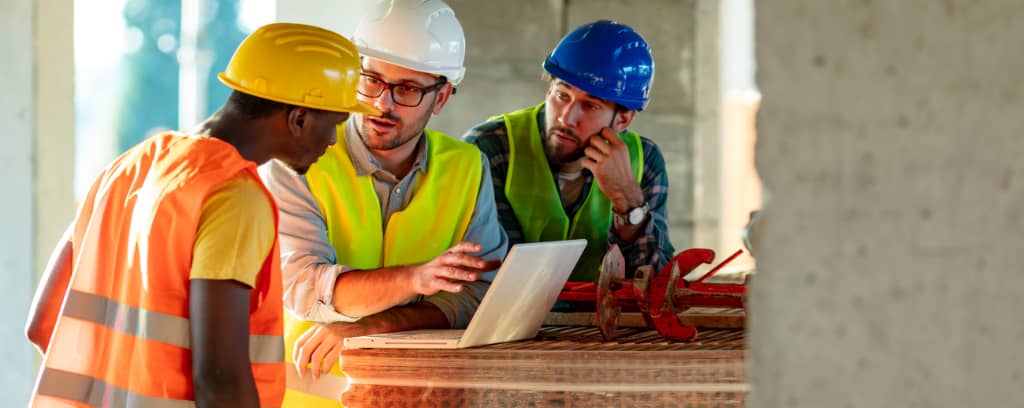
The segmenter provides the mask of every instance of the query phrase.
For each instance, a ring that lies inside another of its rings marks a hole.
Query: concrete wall
[[[0,76],[7,79],[4,92],[0,93],[0,128],[5,129],[4,148],[0,150],[0,188],[5,197],[0,203],[0,275],[4,283],[0,306],[0,360],[0,399],[4,406],[23,406],[27,404],[36,373],[37,354],[24,337],[24,324],[37,279],[50,251],[73,216],[73,75],[72,0],[5,1],[0,8],[0,51],[9,61],[0,65]]]
[[[719,247],[723,241],[722,224],[725,191],[722,158],[724,150],[723,129],[723,71],[721,66],[722,56],[723,7],[719,0],[697,0],[695,22],[696,29],[695,42],[695,99],[700,102],[695,104],[692,149],[693,186],[692,190],[693,244],[684,247],[676,246],[680,250],[689,247],[711,248],[720,253],[730,250]]]
[[[36,0],[35,62],[35,134],[36,210],[36,251],[34,272],[42,271],[51,251],[73,219],[76,208],[73,183],[75,165],[74,74],[74,25],[73,0]]]
[[[34,358],[30,347],[22,334],[29,303],[34,289],[33,262],[36,251],[34,228],[35,212],[33,119],[35,114],[33,103],[33,64],[34,51],[31,41],[23,41],[33,37],[33,2],[29,0],[5,1],[0,8],[0,50],[8,61],[23,61],[18,64],[6,63],[0,64],[0,77],[17,79],[7,83],[4,92],[0,92],[0,129],[4,129],[4,148],[0,150],[0,191],[4,191],[5,199],[0,201],[0,225],[4,231],[0,245],[0,273],[4,278],[3,304],[0,308],[0,332],[5,333],[0,339],[0,363],[5,369],[0,371],[0,400],[22,406],[27,404],[35,366]]]
[[[0,365],[0,399],[4,406],[23,406],[27,404],[36,373],[37,354],[24,337],[24,325],[30,301],[36,285],[36,276],[44,264],[50,250],[73,215],[73,163],[72,14],[72,0],[13,0],[0,4],[0,52],[8,62],[0,64],[0,77],[5,78],[4,92],[0,93],[0,129],[4,129],[4,147],[0,151],[0,190],[5,194],[0,206],[0,275],[4,281],[0,305]]]
[[[885,1],[828,2],[784,0],[757,9],[758,84],[764,97],[758,124],[757,165],[770,197],[754,243],[759,255],[751,324],[753,407],[1012,407],[1024,402],[1024,256],[1024,154],[1021,75],[1024,71],[1024,53],[1019,52],[1024,32],[1024,3],[1017,0],[995,0],[983,2]]]

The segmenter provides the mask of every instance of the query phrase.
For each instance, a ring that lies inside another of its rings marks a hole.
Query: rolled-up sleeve
[[[326,223],[319,207],[312,195],[304,177],[292,171],[276,160],[272,160],[259,168],[260,175],[268,189],[275,196],[279,209],[279,236],[281,251],[283,290],[283,301],[285,309],[302,320],[321,322],[351,322],[359,319],[338,313],[332,303],[334,286],[339,275],[354,268],[336,264],[337,254],[328,241]]]
[[[498,220],[488,160],[482,155],[482,175],[476,205],[468,229],[462,240],[479,243],[483,249],[476,255],[486,260],[503,260],[508,250],[508,238]],[[424,298],[424,300],[438,307],[446,316],[452,328],[465,328],[469,322],[487,291],[497,271],[495,270],[481,275],[480,280],[465,284],[463,290],[457,293],[441,292]]]

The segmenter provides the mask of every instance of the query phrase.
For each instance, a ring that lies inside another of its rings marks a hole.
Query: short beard
[[[580,144],[581,142],[579,136],[575,134],[572,130],[562,127],[555,126],[548,130],[545,136],[544,143],[545,154],[550,165],[555,166],[559,166],[563,164],[570,163],[578,160],[585,156],[584,148]],[[575,139],[580,148],[577,150],[565,153],[558,152],[554,146],[550,142],[554,136],[552,134],[556,130],[568,135]]]
[[[388,151],[396,149],[415,139],[422,134],[428,122],[433,110],[436,100],[432,100],[430,107],[426,112],[421,124],[415,123],[413,127],[418,127],[420,130],[409,135],[404,140],[401,133],[391,142],[384,146],[379,146],[371,147],[367,140],[368,131],[364,129],[360,129],[361,125],[356,126],[357,132],[364,145],[373,150],[380,151]],[[409,127],[404,126],[406,123],[394,115],[392,111],[387,113],[383,113],[380,117],[390,120],[401,126],[403,130],[408,131]],[[415,122],[421,122],[418,120]]]
[[[365,146],[375,150],[391,150],[403,144],[402,135],[398,134],[393,141],[384,146],[371,146],[368,136],[370,134],[370,130],[363,127],[364,121],[371,120],[365,117],[356,127],[357,133]],[[393,121],[396,125],[398,127],[404,128],[402,120],[393,114],[393,112],[384,112],[379,118],[386,119]]]

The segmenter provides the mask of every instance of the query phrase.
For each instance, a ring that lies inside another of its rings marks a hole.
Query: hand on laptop
[[[328,372],[337,364],[344,345],[344,338],[417,329],[428,329],[449,328],[449,323],[443,311],[428,302],[418,302],[413,304],[397,307],[366,317],[354,322],[318,323],[297,338],[293,352],[293,360],[300,378],[304,378],[308,367],[314,379],[319,379],[320,375]]]
[[[415,292],[424,295],[432,295],[440,291],[457,292],[461,291],[463,286],[460,281],[474,281],[479,279],[480,274],[493,270],[500,266],[501,262],[497,260],[488,261],[471,254],[482,251],[481,245],[473,242],[461,242],[430,261],[410,268],[410,284]]]

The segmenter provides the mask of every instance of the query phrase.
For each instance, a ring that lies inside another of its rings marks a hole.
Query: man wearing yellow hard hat
[[[353,40],[363,57],[357,99],[382,111],[380,118],[358,113],[338,129],[338,142],[303,176],[274,161],[259,170],[280,205],[282,257],[286,316],[286,358],[294,363],[295,377],[290,379],[284,406],[336,406],[346,383],[336,365],[343,338],[373,333],[426,328],[461,328],[467,325],[507,249],[507,239],[497,219],[488,165],[476,147],[426,127],[431,116],[440,113],[464,75],[465,37],[452,9],[440,0],[381,0],[355,30]]]
[[[152,136],[114,160],[93,183],[63,241],[55,249],[33,302],[25,333],[45,356],[34,392],[32,406],[280,406],[283,400],[286,374],[283,352],[282,296],[275,202],[257,175],[257,165],[273,158],[297,172],[305,172],[335,140],[334,128],[352,113],[379,114],[375,108],[356,99],[355,90],[359,77],[359,56],[352,42],[333,32],[308,25],[272,24],[260,28],[242,42],[219,79],[235,91],[217,112],[191,132],[169,132]]]

